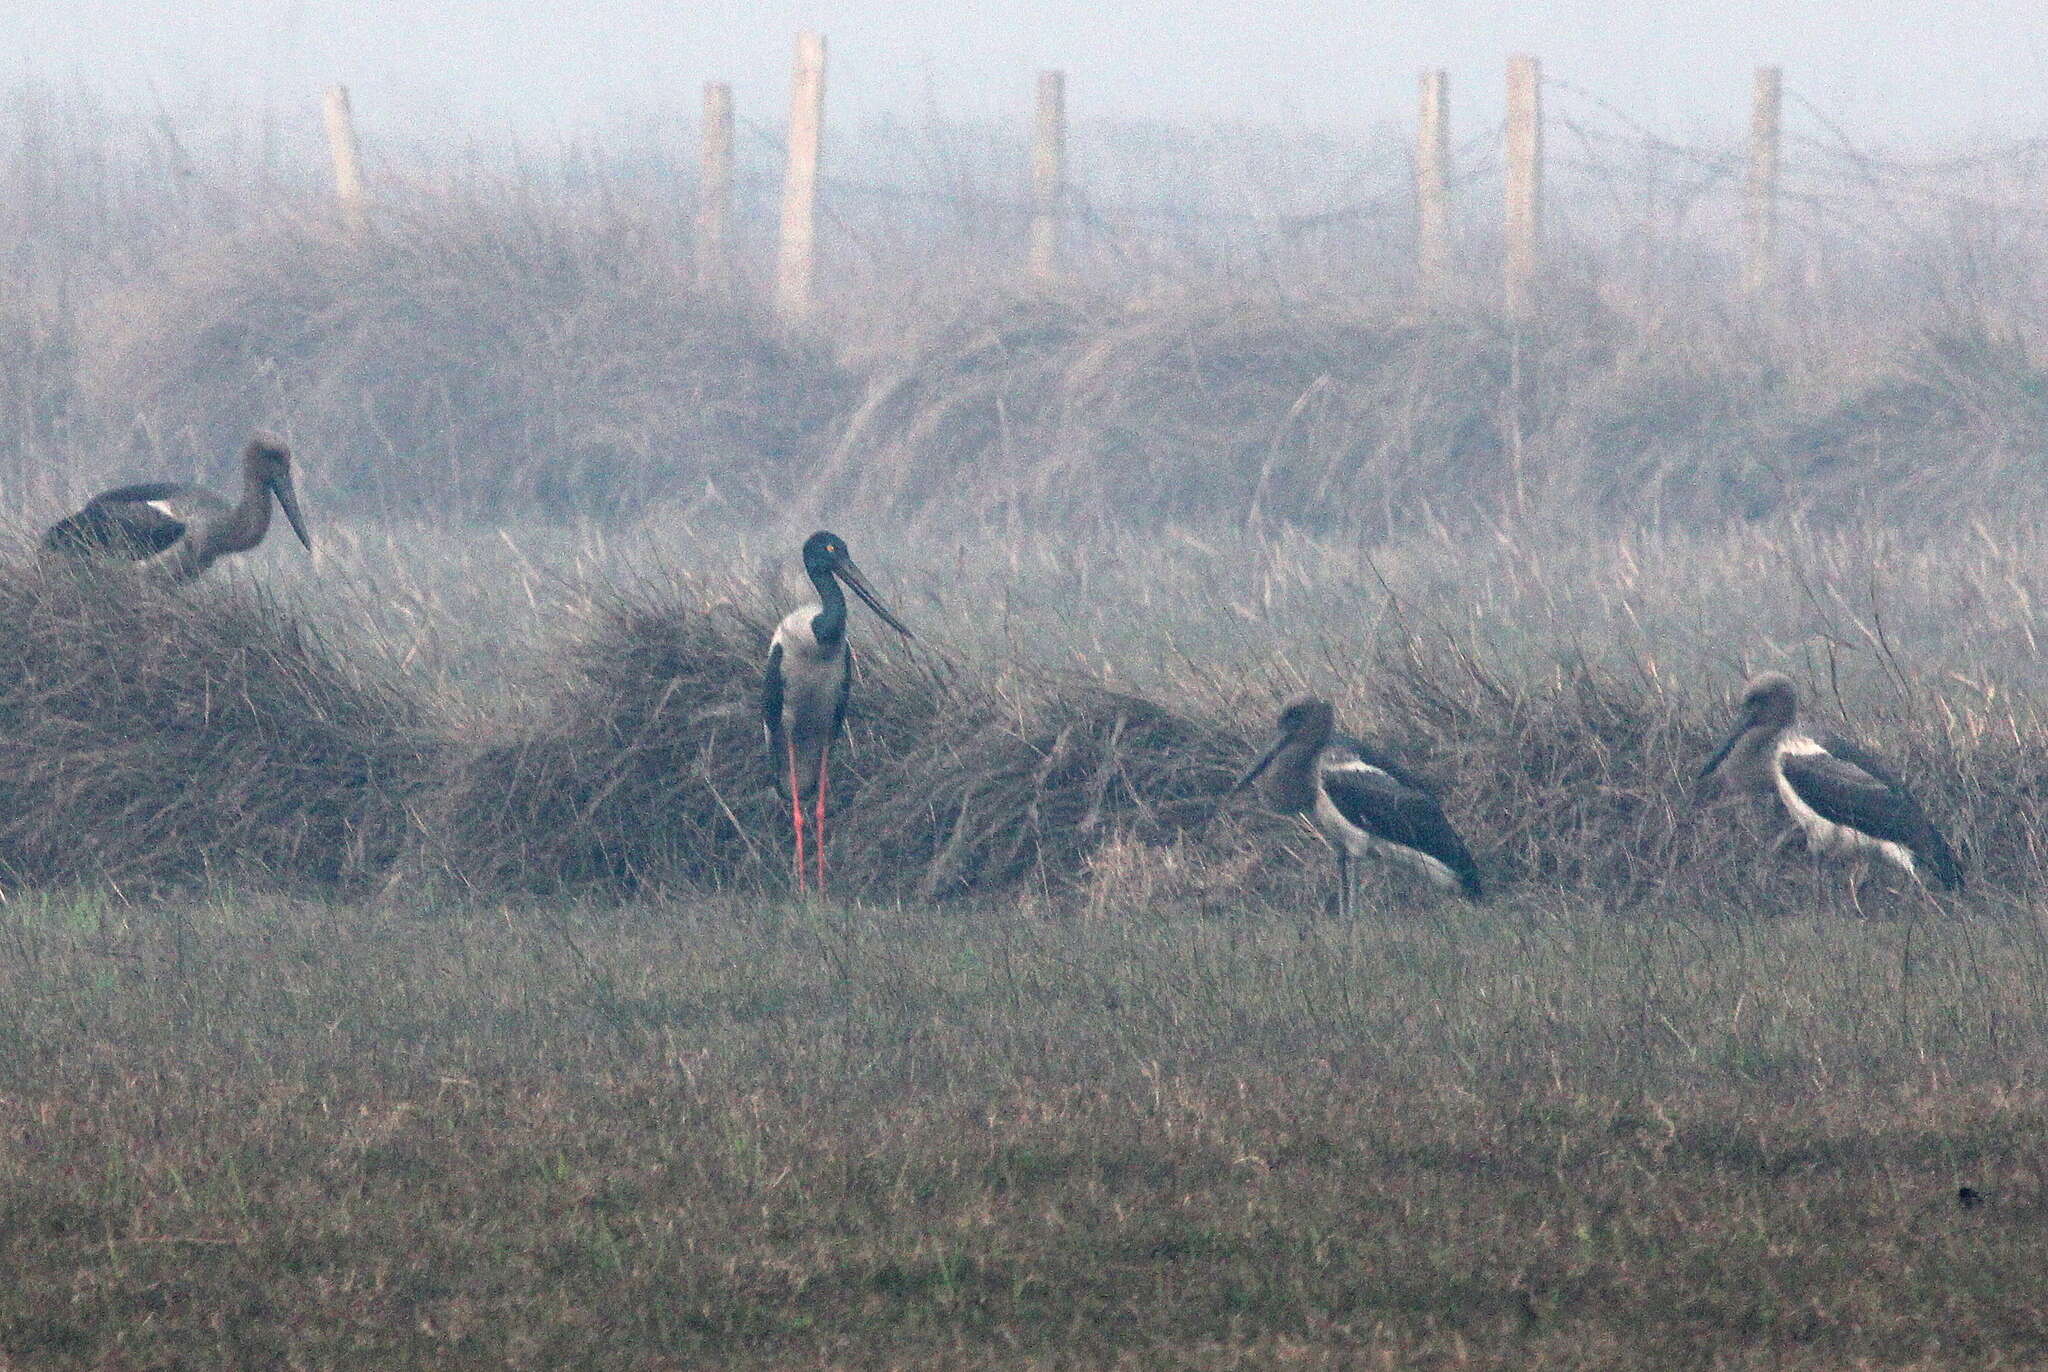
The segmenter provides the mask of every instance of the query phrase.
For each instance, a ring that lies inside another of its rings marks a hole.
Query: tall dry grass
[[[1284,691],[1314,685],[1441,780],[1489,870],[1508,884],[1689,891],[1697,900],[1750,901],[1758,887],[1677,797],[1738,666],[1785,662],[1818,689],[1817,710],[1873,724],[1999,886],[2032,887],[2033,666],[1987,648],[1993,624],[2029,636],[2048,400],[2031,238],[1955,219],[1933,232],[1891,211],[1853,254],[1854,282],[1809,269],[1772,303],[1735,303],[1701,243],[1651,258],[1567,215],[1540,320],[1512,328],[1487,303],[1485,244],[1467,242],[1471,278],[1423,309],[1392,265],[1339,278],[1320,255],[1183,256],[1177,272],[1092,258],[1058,289],[1022,289],[954,242],[870,253],[869,292],[831,295],[814,330],[778,330],[737,291],[695,285],[674,183],[580,153],[559,168],[393,168],[369,235],[350,238],[307,184],[227,162],[175,193],[145,171],[177,149],[15,121],[14,203],[75,214],[8,219],[16,290],[0,310],[0,468],[30,519],[121,473],[209,473],[257,422],[289,435],[325,536],[317,592],[250,621],[206,620],[213,653],[315,620],[421,714],[427,773],[404,780],[405,849],[321,839],[327,870],[438,878],[477,893],[774,887],[780,823],[752,732],[758,645],[786,594],[735,568],[784,554],[813,520],[887,551],[931,646],[871,654],[838,790],[845,889],[885,899],[1031,888],[1066,898],[1109,869],[1212,853],[1231,879],[1299,901],[1309,878],[1238,863],[1260,850],[1315,857],[1284,825],[1209,810]],[[516,526],[507,558],[477,560],[473,523]],[[411,519],[439,532],[378,544],[365,531]],[[461,548],[457,576],[424,567],[428,548]],[[80,681],[93,659],[51,658],[57,678]],[[114,149],[95,172],[62,150]],[[482,626],[551,621],[527,638]],[[633,543],[625,559],[578,544]]]
[[[2036,455],[2048,439],[2048,376],[2027,334],[1995,331],[1987,319],[1918,322],[1816,357],[1759,321],[1718,308],[1666,318],[1587,295],[1558,301],[1542,329],[1518,335],[1489,312],[1310,298],[1201,283],[1163,295],[997,295],[900,322],[892,350],[839,358],[823,342],[787,338],[728,297],[698,292],[636,230],[459,215],[436,217],[352,246],[308,226],[272,227],[170,262],[161,277],[105,295],[69,335],[16,339],[24,455],[83,443],[88,459],[66,473],[73,487],[133,471],[212,472],[254,422],[282,426],[305,456],[310,493],[338,510],[494,519],[632,514],[666,502],[736,520],[799,510],[1076,523],[1177,520],[1371,531],[1513,520],[1700,529],[1790,514],[1812,522],[1929,525],[2037,504]]]
[[[175,887],[244,885],[291,891],[359,894],[394,861],[410,826],[407,813],[435,751],[419,701],[401,685],[357,670],[316,630],[259,594],[207,588],[187,598],[125,574],[16,560],[0,567],[0,848],[0,890],[101,884],[134,899]]]
[[[861,671],[832,789],[834,886],[845,898],[917,902],[1019,898],[1097,914],[1134,904],[1314,914],[1328,893],[1329,861],[1313,835],[1248,803],[1222,805],[1229,780],[1264,742],[1277,701],[1306,687],[1334,697],[1346,722],[1431,778],[1510,909],[1568,896],[1656,917],[1744,917],[1834,901],[1796,856],[1767,856],[1765,816],[1693,807],[1690,776],[1728,721],[1732,692],[1751,669],[1783,666],[1800,678],[1815,728],[1842,728],[1887,754],[1966,855],[1975,907],[1997,912],[2030,902],[2041,885],[2043,813],[2038,538],[1907,549],[1895,534],[1472,545],[1444,535],[1358,549],[1319,539],[987,538],[860,545],[921,639],[888,645],[856,618]],[[758,724],[759,675],[769,626],[799,592],[791,575],[740,577],[720,568],[733,535],[698,529],[691,559],[659,524],[628,538],[602,531],[554,554],[584,571],[522,581],[525,555],[502,541],[412,530],[275,565],[299,578],[265,599],[225,588],[184,601],[65,589],[61,615],[21,616],[11,708],[16,833],[35,835],[34,860],[14,860],[16,889],[118,877],[96,845],[119,841],[129,867],[172,884],[278,880],[486,900],[539,896],[611,903],[662,895],[787,891],[787,828]],[[8,591],[29,609],[50,603],[39,571]],[[251,788],[226,801],[206,781],[224,770]],[[1400,906],[1420,895],[1395,878],[1375,885]]]

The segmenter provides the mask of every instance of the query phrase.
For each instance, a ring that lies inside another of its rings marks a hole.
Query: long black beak
[[[298,504],[292,479],[287,471],[272,479],[271,487],[295,534],[309,552],[313,547]]]
[[[1270,766],[1289,739],[1289,735],[1283,734],[1273,742],[1262,756],[1234,783],[1226,794],[1226,799],[1237,794],[1253,783]]]
[[[837,576],[871,609],[887,624],[905,637],[915,639],[914,633],[886,608],[868,585],[850,557],[841,556],[838,560],[834,569]]]
[[[1715,774],[1738,744],[1753,726],[1752,720],[1745,714],[1714,751],[1696,775],[1693,791],[1694,804],[1705,805],[1725,793],[1723,788],[1716,785]]]
[[[1696,775],[1696,781],[1706,781],[1726,759],[1738,742],[1749,731],[1750,721],[1745,717],[1737,722],[1736,726],[1722,741]]]

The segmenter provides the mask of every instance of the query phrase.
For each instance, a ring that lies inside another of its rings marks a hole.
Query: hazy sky
[[[573,133],[693,109],[703,80],[729,79],[745,116],[773,120],[785,97],[792,34],[818,27],[830,42],[829,107],[836,118],[885,112],[1005,118],[1024,107],[1035,68],[1064,67],[1074,115],[1371,124],[1410,117],[1416,72],[1436,64],[1452,70],[1455,133],[1497,117],[1501,64],[1511,50],[1540,54],[1548,75],[1592,90],[1656,129],[1678,135],[1740,128],[1750,70],[1761,61],[1784,64],[1788,87],[1872,139],[1900,139],[1925,126],[1939,142],[2048,133],[2048,7],[2039,0],[1776,0],[1505,3],[1501,0],[1247,0],[961,3],[938,0],[768,0],[755,4],[638,0],[0,0],[0,55],[19,73],[100,88],[117,105],[156,98],[183,109],[201,87],[233,104],[312,112],[321,85],[346,80],[365,127]]]

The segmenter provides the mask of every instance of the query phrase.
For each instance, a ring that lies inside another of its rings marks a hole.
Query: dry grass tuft
[[[788,472],[842,408],[847,383],[819,348],[780,338],[734,297],[698,292],[649,224],[622,212],[559,217],[512,193],[499,198],[429,197],[358,242],[317,224],[286,219],[184,249],[149,277],[100,301],[85,390],[109,403],[100,450],[152,468],[182,470],[234,449],[255,417],[278,423],[313,465],[312,490],[327,503],[384,511],[420,509],[471,516],[600,514],[678,499],[751,513],[784,488]]]
[[[538,710],[458,751],[429,806],[422,846],[412,860],[478,893],[568,891],[622,895],[648,888],[719,888],[772,871],[774,852],[762,842],[773,831],[778,811],[768,784],[757,694],[760,665],[772,621],[764,607],[706,593],[681,601],[650,591],[617,590],[591,601],[587,622],[541,683]]]
[[[694,581],[601,593],[581,634],[563,655],[533,719],[462,753],[429,808],[420,861],[475,892],[574,892],[618,898],[636,892],[778,885],[787,878],[786,821],[762,741],[757,686],[774,615],[764,601]],[[1160,842],[1207,820],[1241,746],[1211,727],[1072,675],[1001,668],[994,676],[962,673],[922,649],[870,641],[857,645],[859,678],[845,736],[833,757],[831,852],[837,888],[872,898],[945,898],[1027,884],[1065,892],[1081,881],[1092,850],[1116,833]]]
[[[1716,702],[1672,690],[1665,681],[1583,657],[1511,675],[1463,643],[1407,641],[1387,654],[1370,679],[1372,707],[1389,736],[1421,745],[1439,762],[1421,768],[1444,777],[1447,792],[1462,792],[1476,820],[1471,838],[1495,880],[1628,893],[1732,872],[1722,822],[1702,822],[1688,804],[1693,772],[1727,724]]]
[[[201,882],[253,882],[300,890],[356,887],[384,869],[401,845],[407,810],[434,758],[419,704],[404,690],[364,674],[274,601],[236,589],[210,587],[173,595],[132,574],[19,561],[0,566],[0,866],[0,881],[9,886],[104,882],[128,893]]]
[[[1244,747],[1214,725],[1070,673],[1017,670],[993,682],[956,687],[945,712],[919,729],[857,811],[848,810],[847,847],[875,892],[941,898],[1026,884],[1044,891],[1067,892],[1080,883],[1095,849],[1114,838],[1165,842],[1207,823]]]
[[[1502,471],[1502,432],[1493,412],[1508,372],[1505,338],[1484,320],[1464,317],[1418,321],[1374,309],[1247,298],[1178,295],[1114,305],[1082,299],[999,301],[920,331],[889,366],[877,370],[825,470],[840,500],[858,498],[901,513],[921,509],[936,492],[981,513],[1022,510],[1071,518],[1141,510],[1163,519],[1261,515],[1326,527],[1383,524],[1390,510],[1487,501],[1498,496],[1473,474]]]
[[[1089,919],[1116,919],[1132,911],[1163,910],[1194,918],[1226,918],[1245,910],[1247,892],[1259,885],[1259,868],[1267,862],[1268,853],[1241,840],[1222,843],[1185,838],[1163,843],[1147,843],[1120,833],[1096,849],[1086,860],[1081,912]],[[1228,832],[1234,841],[1242,830],[1210,830],[1211,835]]]

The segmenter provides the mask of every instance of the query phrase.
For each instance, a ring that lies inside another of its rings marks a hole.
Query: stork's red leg
[[[798,777],[794,744],[792,739],[786,746],[788,762],[788,777],[794,836],[794,872],[797,890],[800,894],[806,889],[807,875],[805,856],[805,822],[798,784]]]
[[[818,890],[822,896],[826,888],[825,820],[829,748],[821,752],[818,767],[816,791],[814,837]]]

